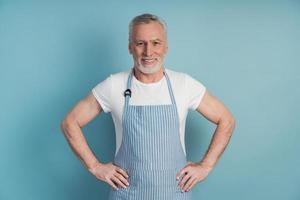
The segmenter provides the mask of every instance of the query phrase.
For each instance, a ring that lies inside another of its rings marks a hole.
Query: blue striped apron
[[[187,163],[187,161],[180,142],[179,119],[177,108],[173,92],[169,78],[166,72],[164,71],[172,104],[166,105],[129,105],[129,100],[131,95],[126,95],[122,120],[123,126],[123,136],[121,145],[114,159],[114,164],[127,171],[129,178],[129,185],[126,189],[121,187],[117,190],[110,190],[109,200],[191,200],[191,192],[181,192],[176,179],[176,173],[180,171]],[[127,89],[131,89],[131,85],[133,73],[132,69],[127,81]]]

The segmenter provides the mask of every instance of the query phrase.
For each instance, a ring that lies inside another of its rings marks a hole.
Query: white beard
[[[162,65],[161,63],[157,63],[156,65],[151,67],[147,67],[139,63],[137,63],[136,68],[142,72],[142,73],[147,74],[152,74],[157,72],[161,69]]]

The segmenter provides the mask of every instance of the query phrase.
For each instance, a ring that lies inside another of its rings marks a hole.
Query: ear
[[[168,51],[168,43],[166,43],[165,51],[164,54],[166,55]]]
[[[130,54],[132,54],[132,49],[130,41],[128,44],[128,49]]]

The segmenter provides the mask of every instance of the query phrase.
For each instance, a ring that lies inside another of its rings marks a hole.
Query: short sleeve
[[[185,82],[185,86],[187,94],[186,93],[187,99],[188,109],[195,110],[197,109],[205,93],[206,89],[206,88],[203,84],[192,77],[190,75],[186,74]]]
[[[111,105],[110,101],[112,84],[111,77],[110,75],[108,78],[107,78],[103,81],[96,85],[92,90],[92,92],[94,96],[102,108],[105,113],[111,112]]]

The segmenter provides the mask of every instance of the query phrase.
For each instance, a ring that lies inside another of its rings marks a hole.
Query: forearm
[[[200,162],[201,163],[207,166],[212,169],[216,164],[222,154],[226,148],[230,140],[232,134],[235,127],[235,123],[233,119],[232,120],[220,121],[215,131],[212,139],[208,149],[204,157]]]
[[[72,150],[78,158],[89,171],[96,165],[100,163],[97,159],[92,151],[88,145],[86,140],[83,134],[81,129],[76,123],[72,122],[64,121],[61,126],[62,132],[63,130],[64,135],[68,142]]]

